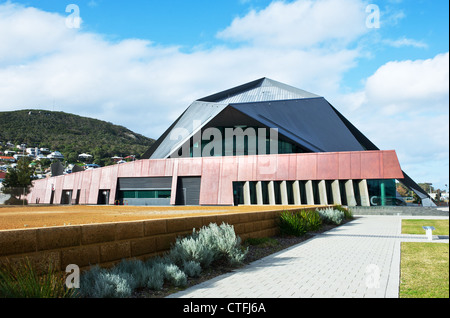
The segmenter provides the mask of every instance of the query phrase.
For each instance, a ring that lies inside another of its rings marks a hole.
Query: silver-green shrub
[[[152,290],[162,290],[163,288],[165,277],[165,264],[163,263],[156,263],[150,267],[149,272],[149,276],[146,283],[141,287],[146,287]]]
[[[134,285],[133,278],[129,273],[120,273],[118,272],[114,273],[96,266],[82,276],[80,280],[80,293],[83,297],[98,298],[126,298],[131,296],[133,290],[132,286]]]
[[[132,260],[123,260],[111,270],[111,272],[119,275],[122,274],[129,274],[132,278],[129,282],[130,287],[133,289],[141,287],[146,286],[148,281],[153,274],[151,267],[150,265],[139,260],[134,259]]]
[[[192,234],[188,237],[178,239],[168,254],[168,258],[177,265],[182,267],[184,263],[192,261],[198,263],[204,268],[209,267],[214,261],[225,257],[232,265],[236,265],[242,262],[246,256],[246,251],[241,249],[241,239],[235,234],[234,227],[224,223],[220,227],[216,224],[212,223],[208,226],[204,226],[198,231],[194,230]]]
[[[197,238],[195,231],[191,237],[179,238],[176,241],[176,242],[171,249],[167,257],[176,265],[181,266],[186,262],[190,262],[190,261],[199,263],[203,268],[207,268],[214,260],[215,256],[214,251],[210,249],[210,248]]]
[[[325,223],[338,225],[342,223],[345,219],[345,213],[341,211],[336,209],[330,208],[327,208],[323,209],[316,209],[316,210],[320,215]]]
[[[220,226],[212,224],[192,233],[189,237],[179,238],[165,257],[157,257],[145,262],[138,260],[124,260],[111,269],[105,269],[95,266],[81,276],[79,293],[82,297],[101,298],[123,298],[130,297],[135,289],[144,287],[154,290],[162,290],[165,280],[176,287],[187,286],[187,277],[198,277],[201,273],[203,268],[209,267],[214,261],[224,258],[232,265],[240,264],[244,259],[248,250],[241,250],[241,239],[234,233],[234,227],[224,223]]]
[[[199,277],[201,273],[202,269],[200,263],[193,261],[184,261],[183,263],[183,267],[182,267],[185,274],[189,277]]]
[[[207,227],[203,227],[198,233],[198,237],[199,241],[213,251],[216,259],[226,258],[231,265],[239,265],[244,259],[248,250],[241,250],[241,239],[236,234],[233,226],[225,223],[219,226],[213,223]]]
[[[165,277],[168,281],[170,283],[176,287],[180,287],[188,285],[187,284],[187,278],[186,274],[182,271],[181,271],[179,267],[174,264],[165,264],[165,269],[164,267],[165,273]]]

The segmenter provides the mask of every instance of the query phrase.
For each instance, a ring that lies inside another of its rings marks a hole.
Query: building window
[[[395,179],[382,179],[378,180],[367,180],[368,189],[370,201],[370,206],[394,206],[398,204],[396,194],[396,188]]]
[[[171,190],[135,190],[131,191],[121,191],[120,194],[120,198],[123,199],[152,199],[157,198],[162,199],[160,198],[166,199],[171,197]]]
[[[258,127],[251,127],[243,126],[242,131],[245,135],[238,138],[238,137],[234,135],[227,140],[227,130],[239,129],[236,127],[214,127],[218,131],[217,135],[211,136],[205,140],[194,140],[192,137],[189,141],[189,156],[194,157],[203,156],[207,157],[218,156],[257,155],[262,155],[271,154],[271,139],[270,130],[266,128],[266,135],[264,136],[259,135]],[[303,153],[308,152],[295,144],[283,139],[279,134],[277,154],[284,154]],[[181,149],[184,147],[181,147],[178,153],[179,156],[183,156]],[[249,128],[252,133],[245,134]],[[260,142],[265,143],[265,147],[261,146]],[[220,136],[222,140],[217,140]]]

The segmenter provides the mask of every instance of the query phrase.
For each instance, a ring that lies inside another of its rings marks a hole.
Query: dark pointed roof
[[[364,149],[333,108],[323,97],[267,78],[263,78],[202,98],[192,103],[188,108],[146,153],[143,158],[158,159],[168,158],[198,131],[204,127],[214,118],[220,118],[222,112],[228,107],[232,107],[257,122],[263,127],[278,128],[280,134],[307,150],[313,152],[360,151]]]

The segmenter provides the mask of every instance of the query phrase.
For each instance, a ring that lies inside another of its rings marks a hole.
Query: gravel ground
[[[155,219],[190,216],[213,215],[224,213],[231,213],[252,212],[291,209],[296,208],[292,206],[247,206],[225,207],[180,207],[176,206],[166,207],[144,207],[122,206],[65,206],[61,205],[47,206],[0,206],[0,230],[26,229],[44,227],[52,227],[113,222],[126,222]]]

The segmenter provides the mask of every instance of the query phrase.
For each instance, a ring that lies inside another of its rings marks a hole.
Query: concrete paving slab
[[[400,262],[400,242],[429,242],[425,235],[401,235],[401,216],[359,216],[353,221],[329,231],[316,236],[309,240],[254,262],[233,272],[222,275],[167,297],[170,298],[323,298],[398,298],[399,292]],[[448,243],[448,238],[431,241],[435,243]]]

